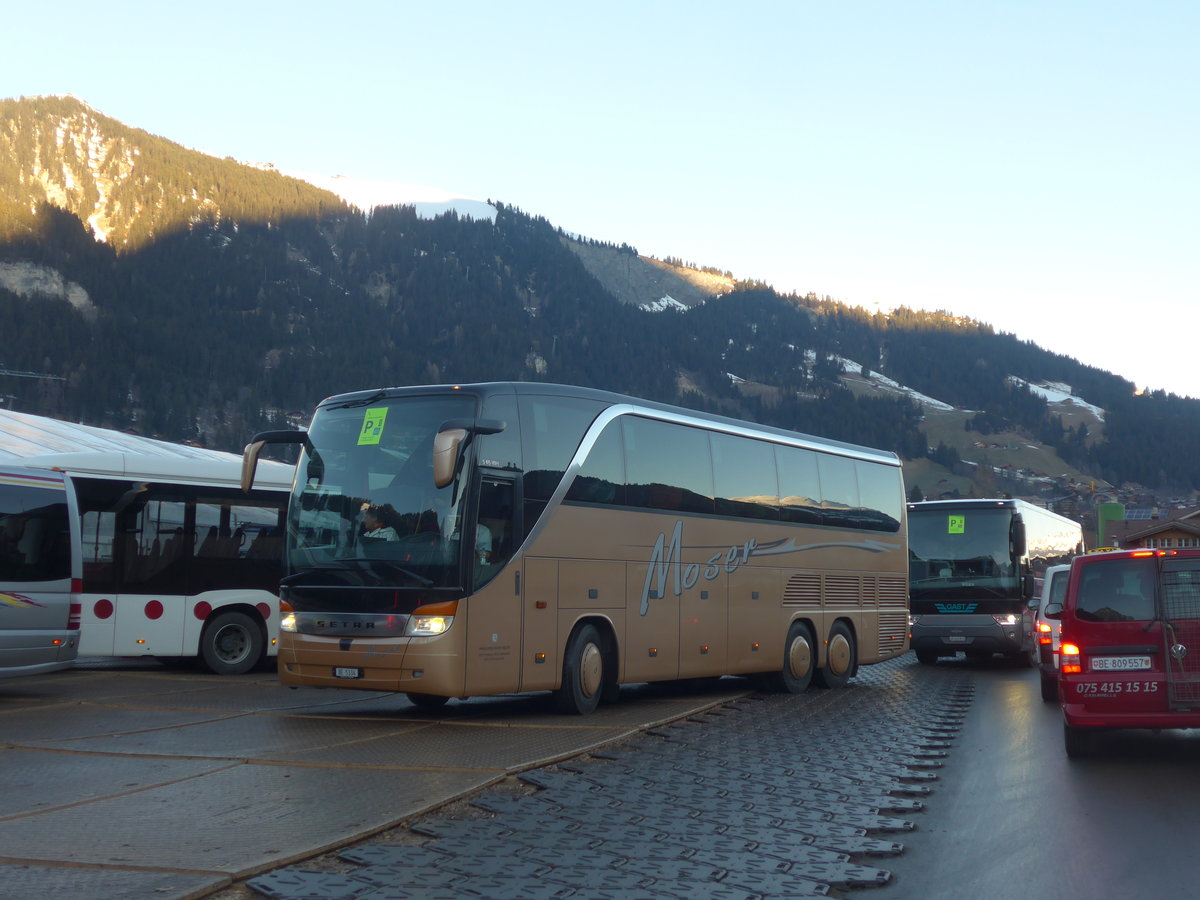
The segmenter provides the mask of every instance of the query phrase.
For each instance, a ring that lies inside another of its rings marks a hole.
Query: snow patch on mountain
[[[1071,386],[1063,383],[1053,382],[1043,382],[1035,383],[1026,381],[1015,376],[1009,376],[1008,381],[1013,384],[1026,387],[1032,392],[1044,398],[1050,405],[1073,405],[1089,412],[1101,422],[1105,420],[1105,411],[1101,408],[1089,403],[1074,395]]]
[[[649,312],[662,312],[670,310],[679,312],[683,312],[687,311],[689,307],[673,298],[669,295],[665,295],[657,300],[642,304],[640,308]]]
[[[495,222],[496,210],[491,204],[441,189],[405,183],[354,178],[346,175],[324,175],[279,169],[280,174],[305,181],[319,188],[332,192],[350,204],[367,212],[377,207],[403,205],[415,207],[418,217],[430,219],[450,211],[456,212],[460,217]]]

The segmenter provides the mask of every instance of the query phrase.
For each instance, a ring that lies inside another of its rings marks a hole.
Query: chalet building
[[[1157,510],[1128,510],[1126,520],[1108,522],[1105,533],[1105,542],[1110,546],[1125,549],[1161,549],[1200,548],[1200,508],[1186,510],[1169,510],[1163,515]],[[1140,512],[1145,517],[1137,517]]]

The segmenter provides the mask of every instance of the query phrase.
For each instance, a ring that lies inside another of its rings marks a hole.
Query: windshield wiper
[[[349,401],[328,408],[335,409],[341,409],[352,408],[369,405],[386,396],[388,390],[382,389],[367,397]]]

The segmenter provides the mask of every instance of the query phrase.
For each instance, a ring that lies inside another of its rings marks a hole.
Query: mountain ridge
[[[1138,398],[1131,382],[969,320],[905,308],[875,313],[811,295],[788,295],[708,269],[640,256],[633,247],[590,241],[499,201],[487,202],[495,217],[481,220],[452,210],[427,218],[411,206],[358,209],[328,191],[275,173],[199,153],[104,117],[73,98],[0,101],[0,331],[0,371],[46,374],[44,382],[0,374],[0,393],[16,408],[237,449],[254,430],[301,419],[323,395],[372,385],[505,379],[564,381],[614,390],[894,450],[933,478],[913,484],[923,495],[1007,488],[1049,498],[1111,483],[1190,492],[1200,486],[1200,465],[1169,449],[1200,438],[1200,404],[1160,392]],[[1038,444],[1044,464],[1009,464],[1021,454],[992,445]],[[1070,386],[1078,403],[1047,399],[1053,385]],[[941,416],[921,396],[955,410]]]

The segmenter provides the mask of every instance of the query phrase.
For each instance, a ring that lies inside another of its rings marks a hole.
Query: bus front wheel
[[[408,692],[406,695],[407,699],[416,707],[423,710],[432,711],[440,709],[445,706],[449,699],[448,697],[416,692]]]
[[[849,627],[842,621],[834,624],[830,631],[827,643],[826,663],[814,673],[814,681],[819,686],[827,688],[839,688],[845,686],[854,673],[856,658],[856,650],[854,637]]]
[[[555,693],[555,704],[560,712],[579,715],[590,714],[596,709],[604,692],[605,657],[604,643],[597,628],[591,624],[584,624],[573,633],[568,643],[564,657],[561,687]]]
[[[250,671],[258,665],[263,655],[265,642],[259,623],[247,613],[233,611],[217,614],[207,622],[200,638],[199,655],[205,666],[214,674],[225,675],[243,674]]]
[[[809,687],[815,670],[816,654],[812,632],[808,626],[802,622],[792,622],[787,634],[784,647],[783,665],[781,669],[766,676],[764,686],[768,689],[776,692],[797,694],[802,693]]]

